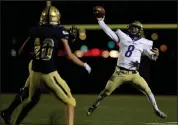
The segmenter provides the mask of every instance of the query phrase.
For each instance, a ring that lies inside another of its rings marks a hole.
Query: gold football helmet
[[[143,26],[140,21],[136,21],[132,22],[130,25],[129,23],[128,29],[128,33],[134,36],[141,37],[145,36],[144,35],[143,28]]]
[[[59,10],[54,6],[47,6],[42,12],[41,16],[40,17],[40,24],[48,24],[55,25],[60,24],[60,20],[61,16]]]
[[[135,21],[133,22],[128,26],[137,26],[141,28],[143,28],[143,26],[141,22],[139,21]]]

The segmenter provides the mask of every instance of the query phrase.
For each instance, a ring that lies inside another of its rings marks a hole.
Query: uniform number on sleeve
[[[135,49],[134,45],[129,45],[127,50],[125,54],[126,57],[130,57],[131,56],[134,49]]]

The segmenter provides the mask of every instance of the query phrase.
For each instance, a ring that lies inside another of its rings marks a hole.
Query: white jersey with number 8
[[[153,41],[147,40],[149,39],[142,38],[136,39],[138,40],[133,40],[130,36],[121,31],[120,29],[116,30],[116,32],[112,31],[104,22],[105,21],[98,21],[98,22],[100,26],[108,36],[116,42],[119,42],[120,44],[120,55],[118,59],[117,64],[119,67],[123,67],[130,70],[136,70],[137,67],[132,64],[135,62],[141,63],[140,62],[142,54],[147,55],[150,59],[154,60],[158,59],[157,58],[151,50],[153,45]]]

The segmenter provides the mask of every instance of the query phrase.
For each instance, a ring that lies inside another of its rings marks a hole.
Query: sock
[[[21,100],[19,95],[17,94],[14,99],[10,105],[7,110],[9,114],[10,115],[11,115],[13,111],[17,108],[20,103],[21,105]]]
[[[34,96],[31,102],[30,103],[28,99],[27,99],[22,103],[22,107],[20,111],[19,112],[19,113],[16,118],[15,121],[15,125],[19,125],[23,119],[27,116],[30,111],[36,106],[40,99],[40,96],[41,94],[37,92]]]
[[[156,101],[154,97],[153,93],[149,93],[151,94],[146,94],[147,98],[152,105],[154,110],[157,111],[159,111],[158,107],[156,103]]]
[[[92,106],[94,107],[98,107],[98,106],[100,103],[107,95],[105,92],[105,90],[103,90],[99,95],[96,101]]]
[[[31,105],[30,101],[29,103],[28,100],[27,100],[23,102],[22,107],[18,115],[17,116],[16,120],[15,121],[15,125],[17,124],[18,125],[20,124],[22,120],[26,117],[28,113],[31,109],[30,105]]]
[[[17,108],[28,95],[28,91],[26,90],[29,88],[21,88],[19,93],[16,95],[14,99],[10,105],[7,109],[7,110],[9,114],[10,115],[11,115],[13,111]]]

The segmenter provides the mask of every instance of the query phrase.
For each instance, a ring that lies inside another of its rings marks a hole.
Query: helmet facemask
[[[142,24],[139,22],[134,22],[130,24],[128,28],[128,34],[133,37],[142,37],[143,27],[142,29]]]

